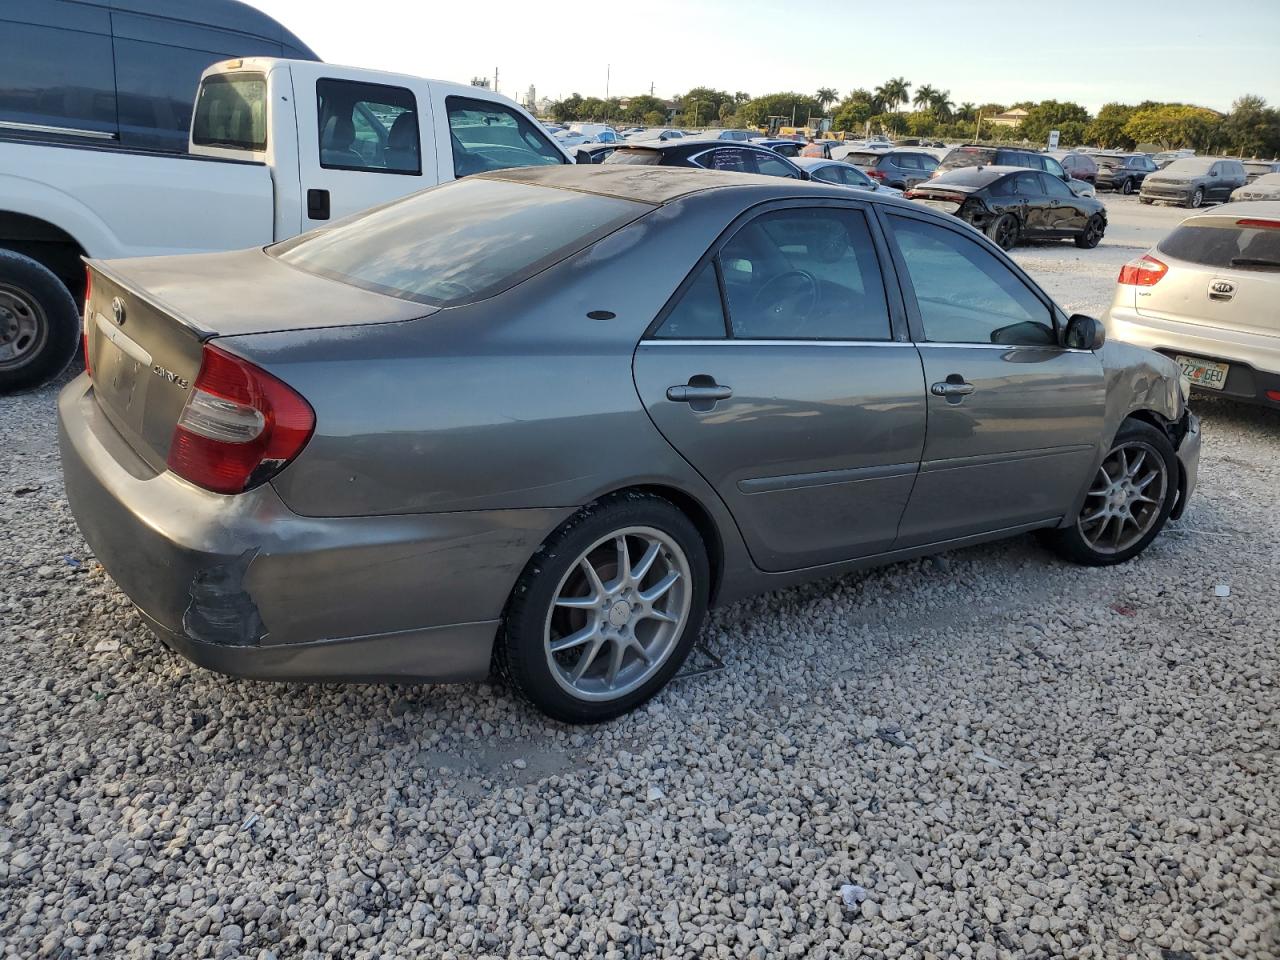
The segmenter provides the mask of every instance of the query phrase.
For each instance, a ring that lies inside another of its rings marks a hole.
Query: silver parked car
[[[1230,198],[1232,201],[1253,200],[1280,200],[1280,173],[1268,173],[1233,191]]]
[[[1187,218],[1150,251],[1122,268],[1107,323],[1112,336],[1164,352],[1178,363],[1194,389],[1280,410],[1280,200],[1230,203]]]
[[[1196,479],[1200,435],[1171,360],[1133,346],[1105,343],[1099,321],[1067,315],[1001,251],[967,225],[905,201],[807,181],[687,168],[603,164],[485,174],[434,188],[264,250],[92,264],[87,311],[87,372],[65,388],[58,407],[67,499],[94,553],[167,644],[198,663],[232,674],[264,678],[452,681],[485,677],[494,662],[519,692],[555,718],[600,721],[641,704],[673,677],[695,641],[707,606],[814,578],[1036,530],[1076,561],[1105,566],[1135,557],[1186,504]]]
[[[1150,204],[1157,201],[1174,202],[1189,208],[1198,208],[1206,202],[1227,201],[1234,190],[1247,182],[1247,176],[1240,160],[1205,157],[1186,157],[1175,160],[1163,169],[1147,175],[1141,184],[1139,199],[1142,204]]]
[[[872,179],[859,168],[848,162],[811,157],[796,157],[793,162],[807,173],[813,180],[881,193],[882,195],[898,197],[902,196],[902,191],[885,185]]]

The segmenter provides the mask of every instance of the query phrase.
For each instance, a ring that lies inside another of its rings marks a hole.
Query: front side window
[[[457,182],[426,190],[344,221],[328,229],[310,233],[268,248],[280,261],[315,274],[394,297],[441,307],[469,303],[501,292],[613,232],[650,209],[648,204],[568,190],[483,179]]]
[[[1042,162],[1044,170],[1052,176],[1060,179],[1065,176],[1065,172],[1057,160],[1051,157],[1039,157]]]
[[[1004,264],[975,241],[945,227],[892,214],[894,235],[909,275],[927,341],[945,343],[1029,345],[1057,345],[1051,310]]]
[[[217,74],[209,76],[200,87],[192,127],[192,140],[195,145],[254,151],[265,151],[267,143],[267,82],[262,74]]]
[[[747,223],[721,250],[720,257],[733,337],[755,339],[889,340],[890,322],[880,267],[865,215],[859,210],[828,208],[785,209],[765,214]]]
[[[415,98],[409,89],[384,85],[321,78],[316,84],[320,166],[327,169],[410,175],[421,175],[419,131]]]
[[[704,266],[653,336],[663,339],[709,339],[724,338],[726,334],[724,313],[714,259]]]
[[[1065,198],[1074,198],[1074,194],[1068,186],[1061,180],[1049,174],[1041,174],[1040,177],[1042,191],[1052,197]]]
[[[833,184],[843,184],[844,181],[841,175],[842,171],[832,165],[827,167],[822,167],[812,171],[811,175],[814,179]]]
[[[569,162],[544,133],[524,115],[500,103],[472,98],[450,96],[446,98],[446,109],[450,130],[455,176],[460,177],[488,171],[525,166],[561,164]]]

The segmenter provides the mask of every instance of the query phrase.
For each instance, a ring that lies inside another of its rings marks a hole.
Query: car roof
[[[1041,172],[1027,167],[995,165],[993,164],[962,167],[951,170],[922,184],[926,186],[937,184],[942,185],[949,183],[963,184],[968,177],[969,185],[984,186],[1004,176],[1015,173],[1032,173]]]
[[[1275,221],[1280,227],[1280,200],[1258,200],[1229,202],[1198,212],[1183,220],[1182,225],[1197,221],[1213,221],[1219,219],[1249,219]]]
[[[727,188],[746,188],[781,199],[796,197],[849,199],[850,192],[847,187],[781,177],[679,166],[597,165],[567,165],[517,167],[475,175],[467,179],[489,179],[566,189],[658,205],[700,193]],[[865,200],[895,204],[918,211],[921,207],[908,201],[867,192]]]

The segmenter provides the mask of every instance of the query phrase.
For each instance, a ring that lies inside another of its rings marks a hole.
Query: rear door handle
[[[666,393],[667,398],[674,402],[682,402],[693,403],[699,401],[715,401],[728,399],[732,397],[732,390],[729,386],[721,385],[704,386],[696,385],[677,385],[669,387]]]
[[[974,385],[966,382],[957,375],[952,375],[947,381],[931,384],[931,393],[935,396],[942,397],[957,403],[963,397],[973,393],[975,389]]]

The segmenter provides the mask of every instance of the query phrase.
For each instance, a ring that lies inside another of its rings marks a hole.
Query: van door
[[[303,196],[302,227],[304,231],[438,183],[429,90],[426,83],[407,85],[374,83],[343,78],[340,71],[317,64],[293,64],[299,141],[299,174]]]

